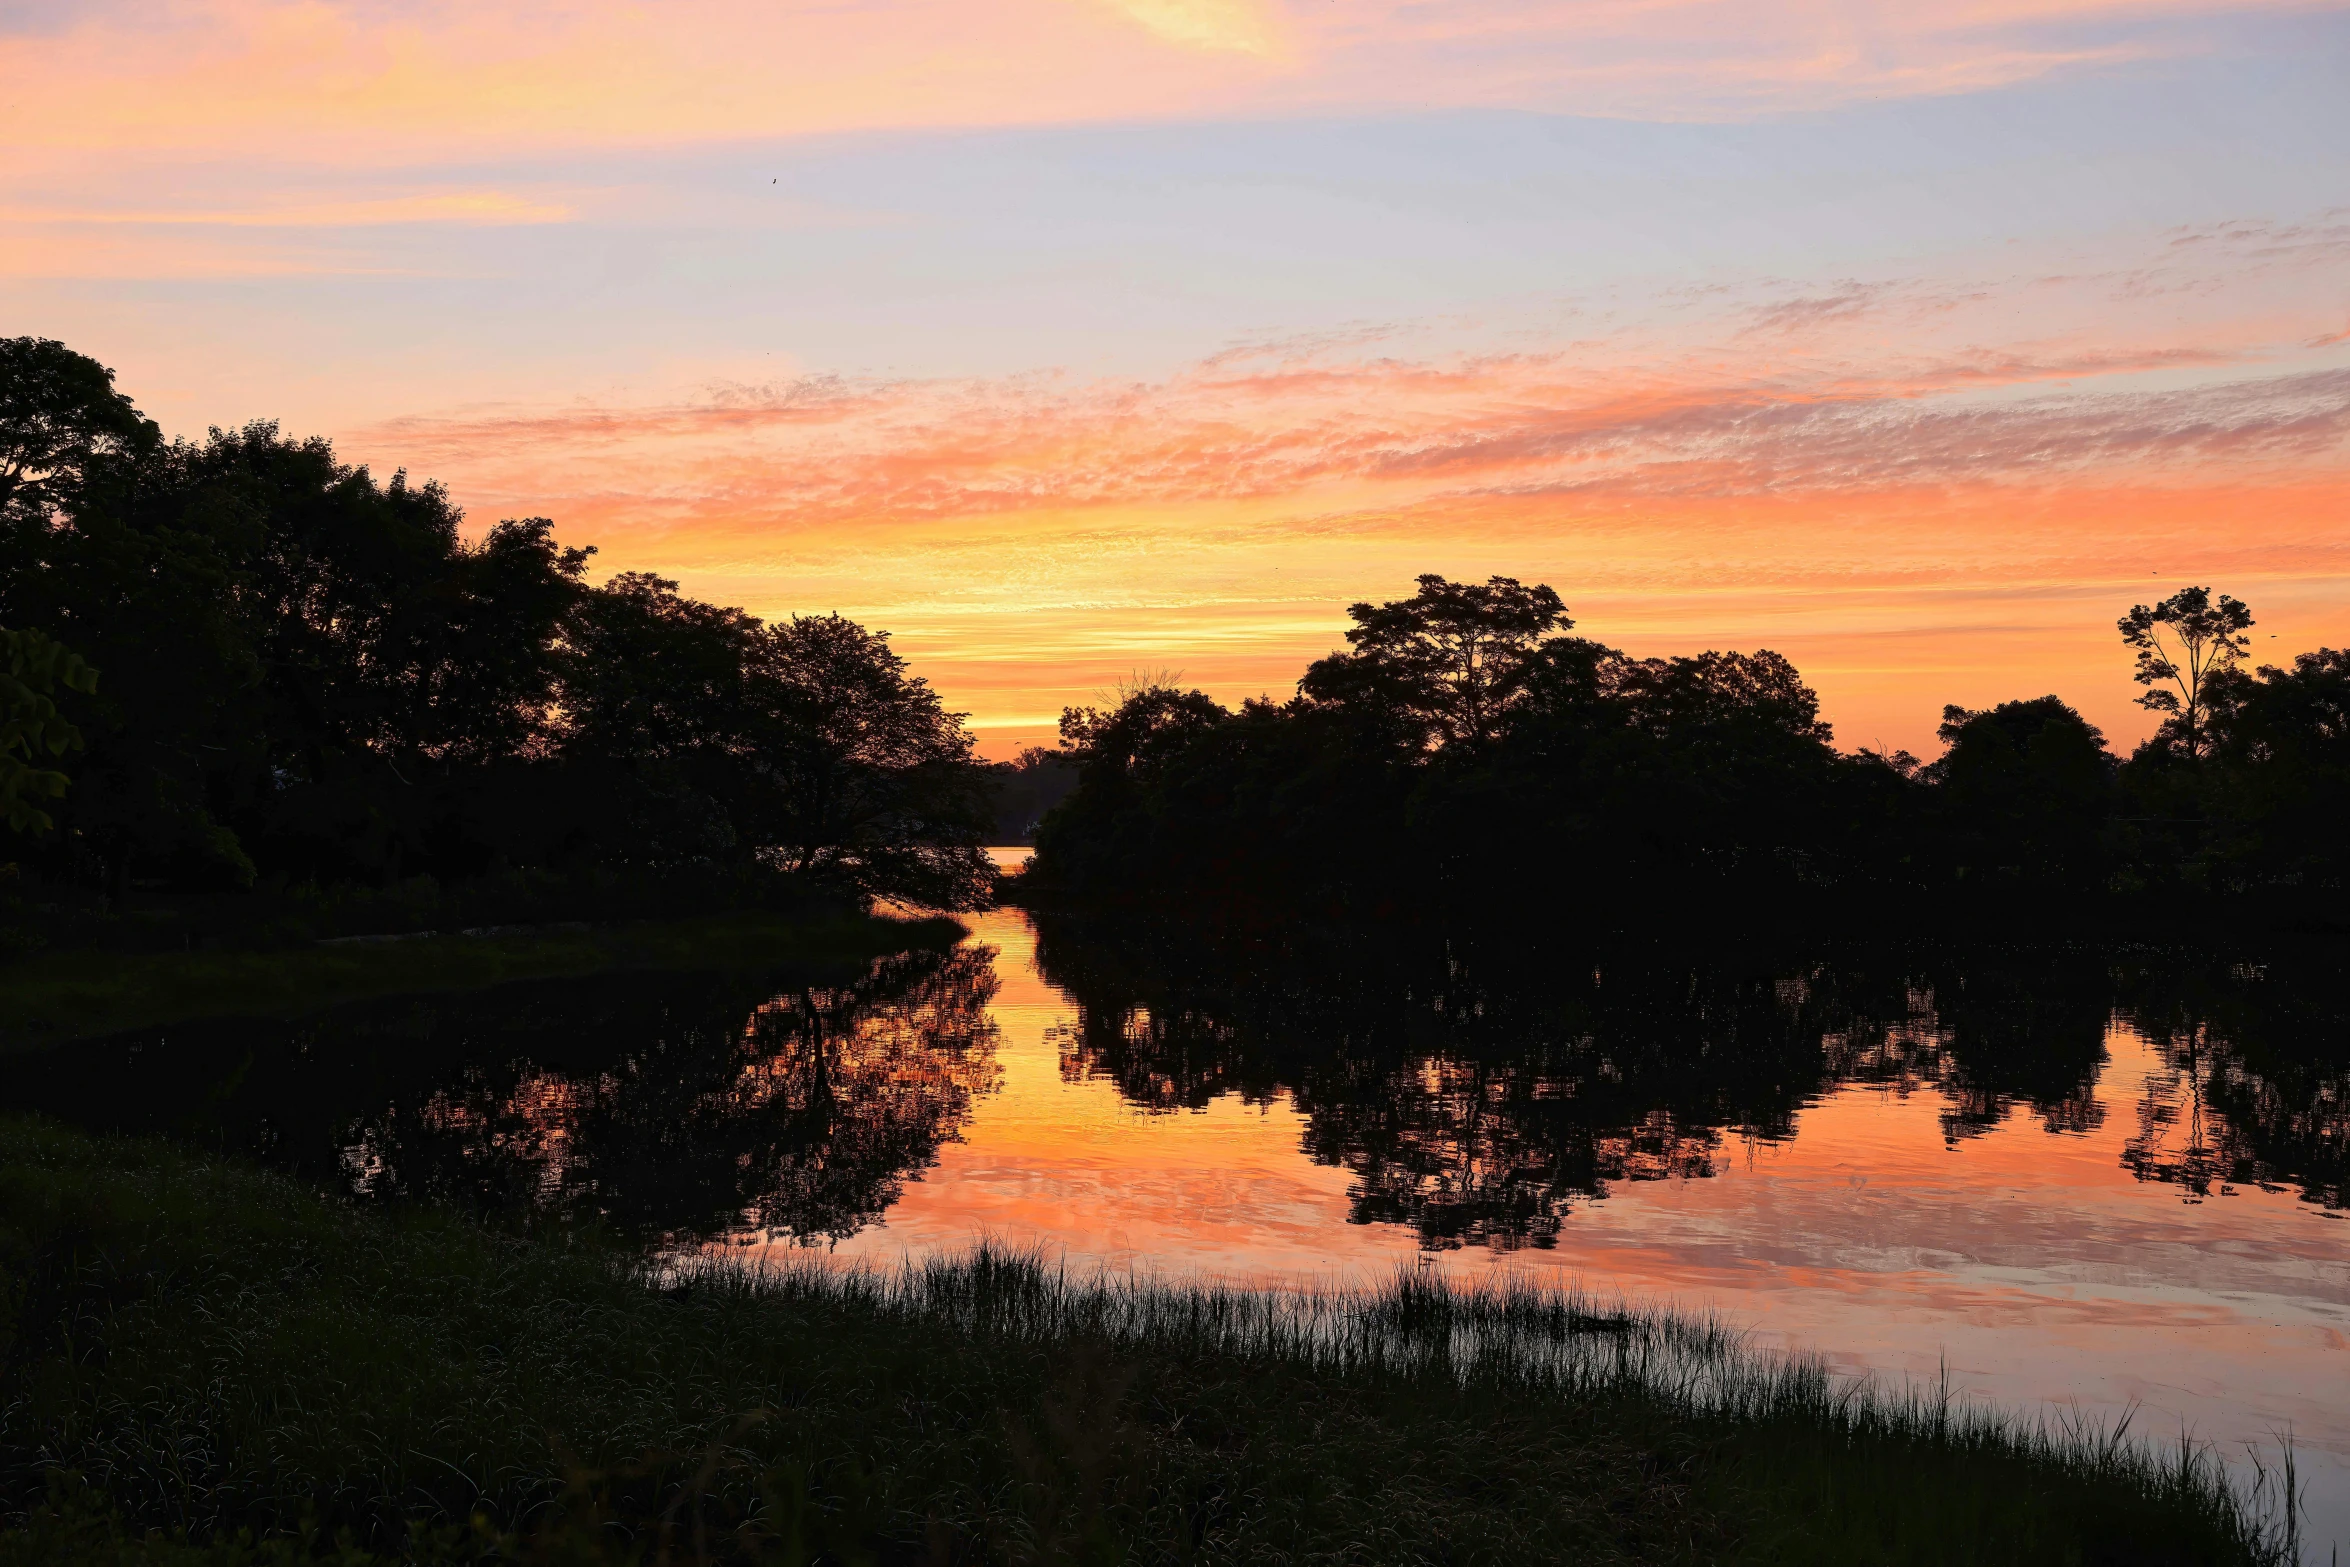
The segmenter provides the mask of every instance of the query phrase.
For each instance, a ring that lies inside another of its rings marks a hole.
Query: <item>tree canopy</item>
[[[2318,909],[2350,876],[2350,655],[2320,649],[2284,668],[2240,669],[2251,613],[2239,600],[2197,586],[2122,620],[2162,728],[2125,764],[2076,709],[2055,694],[1943,711],[1938,760],[1837,751],[1816,694],[1789,660],[1767,649],[1642,658],[1576,634],[1555,590],[1498,577],[1480,585],[1422,576],[1411,598],[1351,607],[1347,646],[1307,668],[1294,698],[1225,706],[1204,692],[1153,683],[1109,710],[1071,709],[1061,731],[1078,786],[1040,827],[1037,881],[1112,898],[1216,895],[1360,910],[1401,910],[1451,898],[1491,909],[1538,905],[1617,920],[1767,902],[1781,911],[1903,907],[1907,918],[2037,918],[2125,901],[2260,895],[2279,908]]]
[[[962,907],[985,895],[989,776],[962,724],[888,647],[886,637],[830,615],[777,624],[681,594],[677,582],[642,571],[589,581],[593,549],[563,544],[545,517],[472,527],[443,487],[344,463],[324,439],[294,439],[269,422],[166,443],[95,362],[45,339],[0,340],[0,621],[28,652],[61,643],[108,677],[74,706],[82,745],[63,796],[54,766],[10,775],[18,822],[57,830],[9,851],[51,876],[122,889],[133,880],[188,887],[468,877],[501,867],[766,865],[863,892]],[[41,712],[17,749],[66,734]],[[11,713],[31,714],[47,694],[8,690]]]
[[[2134,680],[2149,689],[2138,699],[2141,706],[2166,715],[2161,736],[2195,758],[2207,755],[2215,700],[2222,698],[2250,641],[2244,634],[2255,623],[2245,603],[2223,594],[2214,602],[2208,587],[2189,586],[2152,606],[2136,605],[2117,623],[2122,639],[2137,655]]]
[[[1362,707],[1385,721],[1398,736],[1419,749],[1484,746],[1495,740],[1524,695],[1527,679],[1550,633],[1573,627],[1559,596],[1548,586],[1529,587],[1499,575],[1482,584],[1456,583],[1434,574],[1424,574],[1413,597],[1381,604],[1355,603],[1347,613],[1357,624],[1345,634],[1352,652],[1334,653],[1310,667],[1300,683],[1301,693],[1315,700]]]

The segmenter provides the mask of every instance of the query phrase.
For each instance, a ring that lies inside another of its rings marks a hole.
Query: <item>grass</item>
[[[268,951],[205,951],[129,954],[89,949],[36,953],[0,969],[0,1050],[29,1048],[167,1022],[222,1016],[283,1016],[379,996],[482,988],[510,981],[622,970],[751,967],[782,961],[858,960],[915,945],[949,945],[965,932],[951,920],[902,921],[826,911],[797,914],[738,912],[694,918],[517,931],[483,936],[441,935],[400,940],[331,943]]]
[[[656,1265],[613,1250],[514,1240],[436,1213],[363,1213],[267,1173],[150,1142],[115,1142],[15,1119],[0,1122],[0,1272],[8,1291],[0,1369],[0,1564],[74,1562],[1267,1562],[2273,1563],[2289,1545],[2203,1451],[2145,1449],[2114,1433],[2018,1423],[1929,1394],[1881,1394],[1835,1382],[1815,1364],[1759,1359],[1719,1325],[1526,1289],[1469,1290],[1415,1274],[1372,1292],[1258,1293],[1072,1276],[997,1248],[890,1273],[705,1261]]]

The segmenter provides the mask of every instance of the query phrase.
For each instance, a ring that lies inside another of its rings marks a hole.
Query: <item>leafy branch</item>
[[[11,830],[40,832],[54,828],[53,819],[33,801],[61,797],[67,789],[67,775],[48,764],[83,744],[79,730],[62,716],[52,695],[60,689],[90,694],[96,690],[97,672],[86,661],[39,631],[0,629],[0,810]]]

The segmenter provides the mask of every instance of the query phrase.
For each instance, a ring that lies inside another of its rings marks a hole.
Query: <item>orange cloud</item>
[[[1395,595],[1421,570],[1534,577],[1559,585],[1589,632],[1646,652],[1774,645],[1814,676],[1846,741],[1928,749],[1939,706],[2061,690],[2124,741],[2145,729],[2110,627],[2127,604],[2193,575],[2253,598],[2283,648],[2350,641],[2350,362],[2307,355],[2304,315],[2265,296],[2207,310],[2191,335],[2101,341],[2061,328],[2089,299],[2186,275],[2156,268],[2085,279],[1875,287],[1721,298],[1630,334],[1501,355],[1386,355],[1408,332],[1228,352],[1156,382],[802,380],[654,406],[533,409],[382,424],[346,445],[448,479],[479,516],[549,513],[613,564],[669,569],[696,591],[770,614],[836,608],[885,627],[999,744],[1049,736],[1053,715],[1139,671],[1175,668],[1225,697],[1288,691],[1305,662],[1334,646],[1350,599]],[[2239,275],[2257,239],[2212,261]]]

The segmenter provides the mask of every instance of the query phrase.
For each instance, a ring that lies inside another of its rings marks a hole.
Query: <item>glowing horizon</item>
[[[2056,692],[2127,746],[2147,731],[2112,620],[2190,579],[2249,599],[2262,658],[2350,642],[2350,42],[2345,6],[1989,0],[1960,7],[1483,1],[1438,10],[1393,0],[886,0],[763,8],[701,0],[652,14],[598,0],[461,8],[416,0],[23,0],[1,12],[0,293],[10,324],[92,352],[175,434],[263,416],[334,437],[346,458],[444,480],[475,522],[547,514],[604,569],[653,569],[762,616],[840,610],[887,631],[997,753],[1051,737],[1053,715],[1136,676],[1175,670],[1224,699],[1288,692],[1358,599],[1401,597],[1418,571],[1550,581],[1588,634],[1642,654],[1772,646],[1819,688],[1841,744],[1932,749],[1940,707]]]

